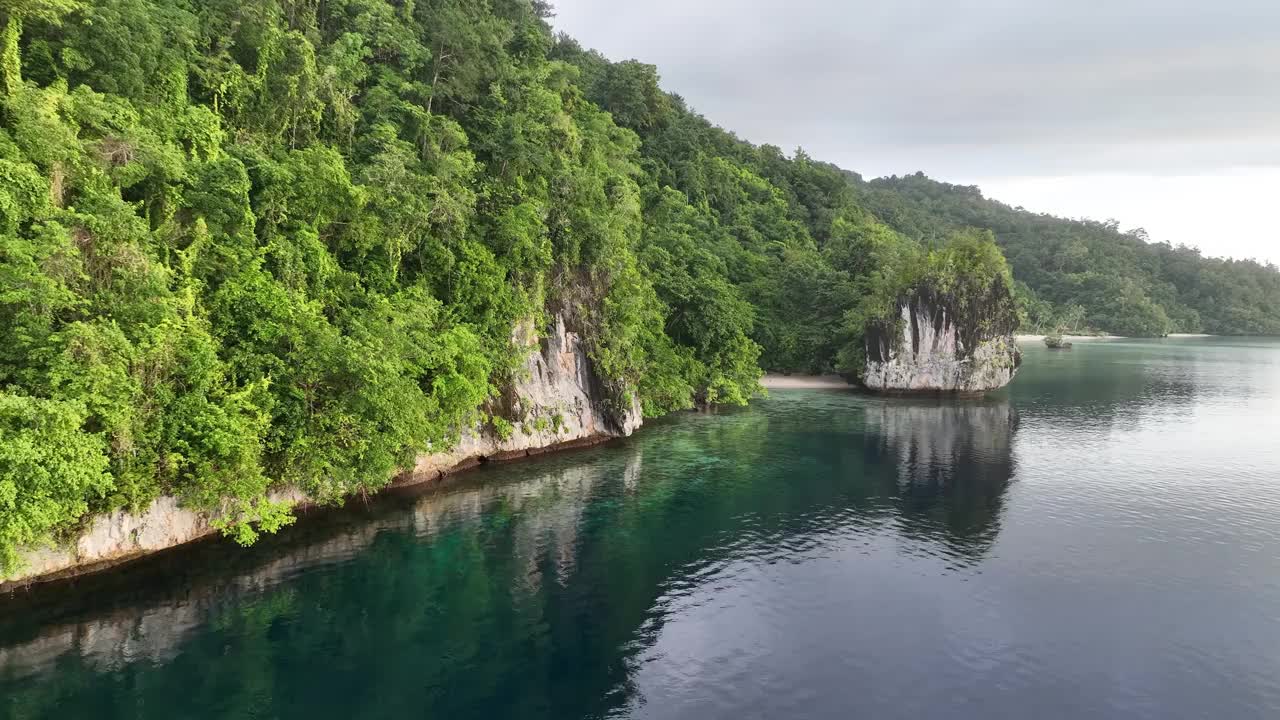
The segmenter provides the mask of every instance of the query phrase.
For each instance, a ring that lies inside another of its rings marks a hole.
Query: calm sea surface
[[[1023,372],[1012,387],[980,403],[888,400],[837,391],[779,391],[748,409],[678,416],[654,423],[630,440],[585,452],[475,472],[446,487],[312,519],[249,552],[214,543],[66,592],[0,601],[0,718],[343,718],[1153,718],[1280,718],[1280,341],[1183,339],[1080,343],[1069,353],[1028,346]]]

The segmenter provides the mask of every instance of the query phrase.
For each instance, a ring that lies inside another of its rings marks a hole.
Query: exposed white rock
[[[860,381],[869,389],[882,392],[980,394],[1004,387],[1013,380],[1021,361],[1020,352],[1011,333],[988,337],[975,336],[968,342],[973,346],[968,348],[958,323],[944,307],[936,307],[925,299],[918,297],[900,304],[900,322],[895,324],[895,332],[867,332],[867,362]]]
[[[611,394],[592,370],[592,363],[578,335],[567,330],[562,316],[557,315],[554,327],[539,347],[528,327],[517,329],[515,341],[531,348],[522,376],[491,410],[511,423],[511,429],[504,440],[490,424],[482,423],[467,430],[451,451],[420,456],[413,474],[414,481],[431,480],[462,464],[484,458],[507,457],[573,443],[631,435],[642,424],[642,411],[634,392],[620,409],[610,408]]]
[[[0,578],[0,585],[62,574],[77,574],[195,541],[215,533],[210,514],[182,507],[178,498],[162,495],[138,513],[119,510],[95,516],[88,521],[87,528],[70,544],[53,547],[36,547],[21,554],[21,570],[11,576]],[[306,497],[295,489],[271,492],[270,500],[298,505],[307,501]]]
[[[450,451],[422,455],[405,482],[427,482],[490,458],[507,459],[568,445],[581,444],[631,434],[642,424],[642,412],[634,393],[612,392],[594,373],[591,360],[578,334],[567,330],[563,316],[556,315],[554,328],[540,342],[528,324],[517,329],[512,340],[530,350],[523,375],[489,411],[513,419],[506,440],[488,423],[469,428]],[[117,511],[93,517],[71,546],[31,548],[21,554],[20,571],[10,577],[0,577],[0,586],[59,575],[85,572],[204,538],[216,532],[209,514],[182,507],[175,497],[160,497],[140,512]],[[272,501],[286,501],[295,506],[308,502],[308,498],[296,489],[272,493]]]

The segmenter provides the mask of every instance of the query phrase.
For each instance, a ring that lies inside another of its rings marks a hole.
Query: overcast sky
[[[1280,263],[1280,16],[1280,0],[646,0],[555,0],[555,26],[614,60],[635,58],[658,66],[665,88],[678,93],[709,119],[754,142],[805,148],[811,155],[870,177],[919,171],[950,182],[981,185],[987,195],[1025,208],[1074,217],[1116,218],[1124,228],[1145,227],[1154,239],[1199,246],[1208,254],[1253,257]]]

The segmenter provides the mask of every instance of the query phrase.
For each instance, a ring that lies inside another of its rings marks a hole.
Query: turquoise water
[[[681,415],[651,424],[634,438],[589,451],[481,470],[441,488],[312,518],[249,552],[211,544],[65,591],[0,602],[0,717],[9,718],[842,718],[1280,718],[1280,341],[1184,340],[1080,343],[1069,353],[1030,346],[1016,385],[980,403],[888,400],[837,391],[779,391],[748,409]]]

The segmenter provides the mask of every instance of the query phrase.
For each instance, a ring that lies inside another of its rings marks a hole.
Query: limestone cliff
[[[599,378],[578,334],[567,330],[563,316],[557,314],[554,326],[536,349],[532,332],[526,327],[517,330],[514,340],[530,348],[522,376],[486,409],[498,420],[469,429],[451,451],[420,456],[412,478],[420,482],[434,479],[459,467],[494,459],[502,460],[540,452],[554,447],[590,442],[598,439],[631,435],[642,423],[642,415],[638,399],[633,393],[617,392]],[[504,432],[497,429],[495,423],[505,423]]]
[[[865,335],[866,363],[859,379],[867,389],[889,393],[949,393],[977,395],[1004,387],[1012,381],[1021,362],[1021,355],[1013,336],[1018,319],[1008,303],[996,302],[961,309],[943,295],[925,288],[916,290],[898,300],[896,317],[871,325]]]
[[[420,456],[414,469],[396,482],[401,485],[433,481],[453,472],[491,460],[500,461],[630,435],[643,421],[638,399],[624,388],[612,387],[596,375],[593,364],[579,335],[568,330],[563,316],[557,315],[546,337],[538,339],[529,326],[518,328],[512,340],[530,350],[522,372],[501,396],[484,409],[487,416],[497,417],[464,430],[459,441],[449,450]],[[175,497],[160,497],[140,512],[115,511],[88,519],[84,530],[72,541],[62,546],[34,548],[22,553],[21,571],[11,577],[0,577],[0,588],[48,578],[83,574],[215,534],[211,514],[183,507]],[[294,489],[275,493],[272,499],[305,506],[309,498]]]

